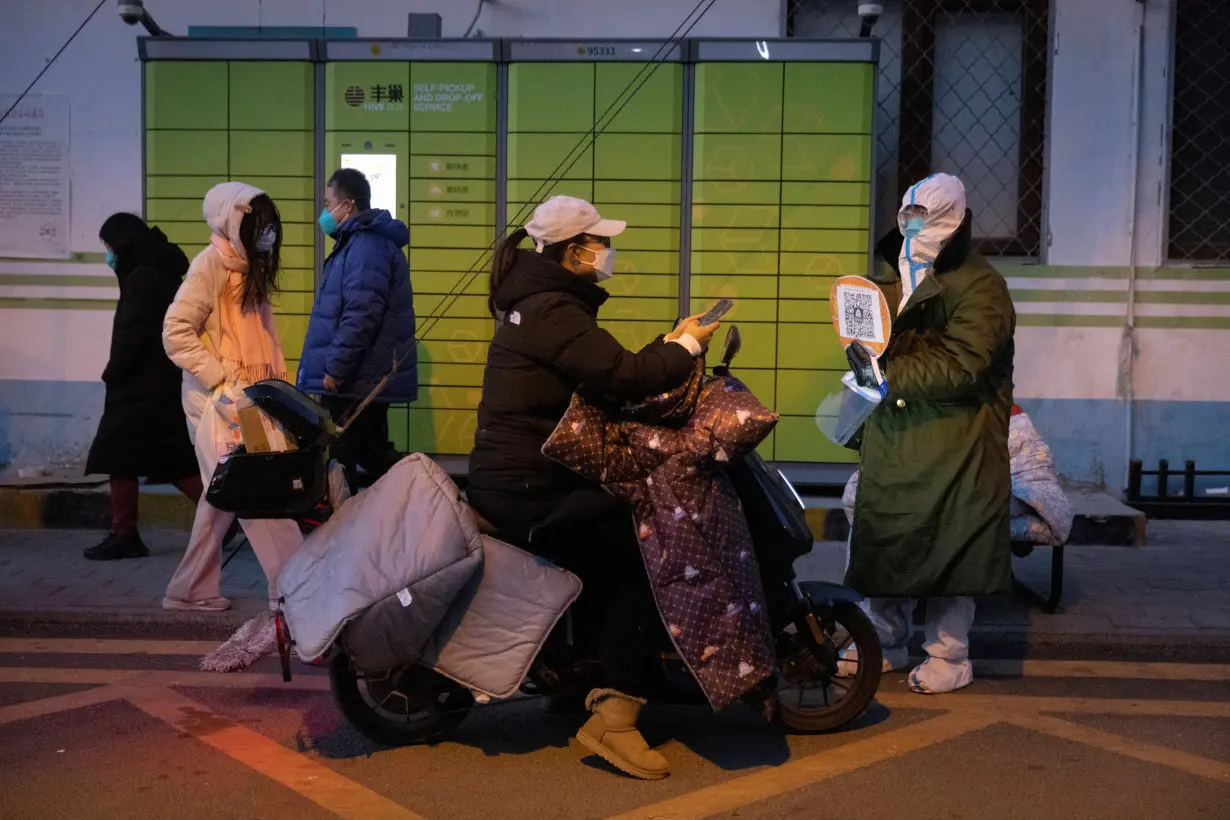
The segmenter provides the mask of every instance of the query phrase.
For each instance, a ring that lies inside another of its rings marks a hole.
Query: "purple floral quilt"
[[[689,384],[637,407],[609,413],[578,395],[543,449],[543,454],[595,482],[631,505],[635,515],[641,551],[661,617],[676,648],[716,710],[726,708],[775,671],[773,644],[751,535],[733,487],[720,465],[755,449],[775,427],[779,416],[762,405],[742,383],[730,376],[704,381],[702,364],[696,374]]]

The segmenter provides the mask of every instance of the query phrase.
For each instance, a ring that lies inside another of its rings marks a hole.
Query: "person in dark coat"
[[[164,317],[190,264],[184,253],[157,228],[148,226],[139,216],[118,212],[103,223],[99,236],[106,249],[107,263],[116,272],[120,293],[113,322],[109,359],[101,378],[106,387],[104,411],[87,459],[86,473],[109,475],[113,528],[105,540],[83,553],[88,560],[110,560],[145,556],[150,553],[138,534],[139,476],[151,483],[171,483],[196,504],[202,492],[202,483],[180,400],[181,371],[166,355],[161,340]]]
[[[596,486],[542,455],[542,448],[566,412],[574,393],[580,390],[618,401],[640,401],[686,382],[718,324],[701,327],[694,316],[637,352],[629,351],[596,321],[607,294],[598,283],[611,277],[615,258],[610,241],[627,227],[625,222],[603,219],[588,201],[558,195],[538,206],[530,223],[504,239],[493,258],[488,306],[498,325],[489,348],[467,485],[467,501],[505,538],[578,573],[585,585],[573,622],[596,631],[608,688],[593,689],[585,703],[595,714],[578,738],[618,768],[640,778],[660,778],[669,773],[666,761],[648,746],[635,727],[642,702],[634,696],[646,639],[660,628],[629,509]],[[535,250],[518,249],[527,236],[535,240]],[[576,533],[585,532],[584,544],[577,543]]]
[[[964,185],[956,177],[940,173],[910,187],[899,215],[899,228],[879,242],[878,251],[901,273],[902,297],[889,344],[879,361],[880,384],[860,384],[878,388],[883,398],[868,418],[861,433],[860,482],[855,502],[845,583],[871,599],[868,607],[880,632],[885,668],[905,668],[915,599],[927,599],[926,661],[910,673],[909,686],[920,694],[953,691],[973,682],[967,643],[974,616],[974,596],[1007,592],[1011,587],[1009,419],[1012,406],[1015,310],[1004,278],[971,246],[973,213],[966,209]],[[861,345],[855,341],[848,350],[855,373],[867,373],[860,360]]]
[[[390,381],[375,400],[351,424],[333,448],[333,455],[344,465],[352,485],[356,483],[357,468],[361,466],[369,482],[378,478],[402,458],[388,438],[388,404],[414,402],[419,394],[415,341],[416,323],[407,256],[403,250],[410,240],[408,227],[385,210],[371,208],[371,186],[361,171],[343,168],[333,174],[326,189],[325,204],[319,219],[320,228],[337,242],[324,264],[324,276],[312,309],[297,377],[298,388],[321,396],[321,401],[337,422],[392,371]]]

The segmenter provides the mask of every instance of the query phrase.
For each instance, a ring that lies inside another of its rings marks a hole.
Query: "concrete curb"
[[[30,488],[0,487],[0,528],[35,529],[94,529],[106,531],[111,528],[110,494],[105,487],[95,488],[66,487],[48,488]],[[194,505],[177,492],[142,488],[139,514],[142,527],[190,531],[195,512]]]
[[[1092,633],[1078,634],[995,632],[975,627],[971,635],[971,655],[976,658],[1005,657],[1056,660],[1104,660],[1134,662],[1206,663],[1227,664],[1230,660],[1230,633],[1219,630],[1164,633],[1147,631],[1119,634]]]
[[[0,487],[0,528],[37,529],[43,528],[109,530],[111,525],[109,495],[105,486],[79,487]],[[1145,546],[1146,519],[1144,514],[1105,494],[1077,490],[1069,492],[1076,514],[1069,546]],[[141,487],[140,520],[143,527],[187,531],[191,529],[196,508],[186,499],[170,487]],[[850,531],[838,497],[807,496],[807,520],[818,540],[845,542]]]
[[[252,617],[265,609],[266,603],[263,599],[236,599],[231,609],[223,612],[182,612],[142,608],[124,609],[113,607],[66,607],[58,609],[9,607],[0,610],[0,630],[24,630],[41,627],[57,630],[82,628],[104,630],[135,631],[157,630],[160,634],[164,632],[219,635],[224,639]]]

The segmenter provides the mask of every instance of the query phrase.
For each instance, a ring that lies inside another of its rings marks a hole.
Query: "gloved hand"
[[[865,345],[858,341],[853,341],[846,349],[847,359],[857,384],[861,387],[878,391],[881,397],[886,397],[889,388],[887,381],[879,367],[877,359]]]

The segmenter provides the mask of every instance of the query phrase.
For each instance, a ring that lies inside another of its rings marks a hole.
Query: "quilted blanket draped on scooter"
[[[543,454],[600,484],[633,508],[642,554],[659,611],[675,646],[715,709],[725,708],[775,672],[773,645],[752,538],[734,489],[720,465],[755,449],[771,432],[779,419],[737,380],[728,376],[703,383],[703,364],[688,385],[635,408],[608,412],[578,395],[543,449]]]

